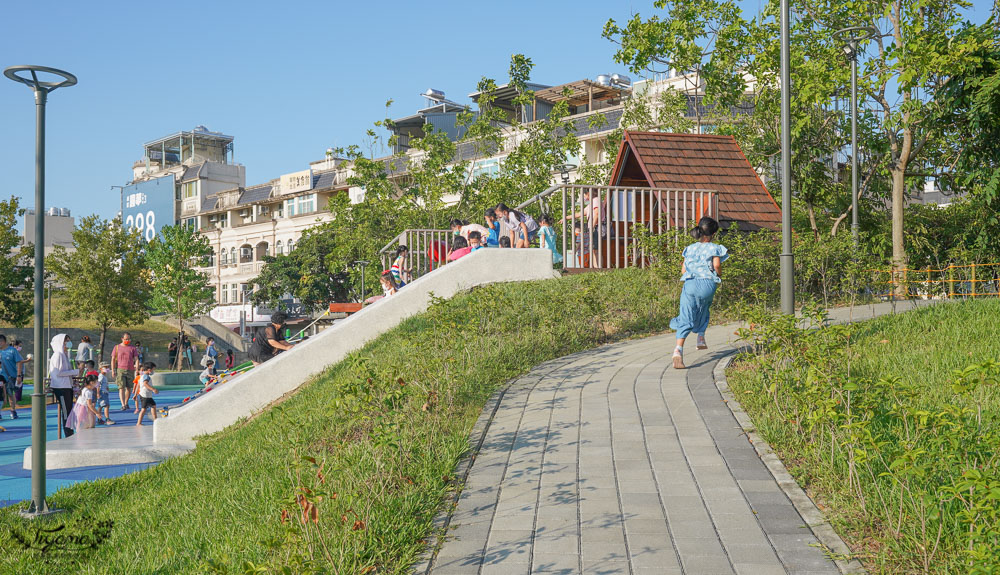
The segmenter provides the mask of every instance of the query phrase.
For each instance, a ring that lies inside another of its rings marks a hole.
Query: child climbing
[[[74,406],[66,420],[66,427],[72,428],[76,433],[81,429],[86,429],[95,427],[95,421],[101,417],[95,407],[95,396],[97,381],[97,376],[93,374],[87,374],[84,379],[84,385]]]
[[[683,348],[685,340],[691,332],[697,333],[697,349],[707,349],[705,334],[710,318],[710,308],[716,290],[721,280],[721,264],[728,259],[728,251],[724,246],[711,242],[719,228],[718,222],[711,217],[702,217],[690,234],[698,241],[684,248],[681,279],[684,283],[681,295],[678,316],[671,320],[670,327],[676,331],[676,345],[672,356],[674,369],[685,369],[683,358]]]
[[[549,249],[551,251],[553,264],[557,264],[562,263],[563,258],[556,246],[556,237],[555,232],[552,227],[552,217],[546,214],[540,218],[540,222],[539,239],[540,247]]]

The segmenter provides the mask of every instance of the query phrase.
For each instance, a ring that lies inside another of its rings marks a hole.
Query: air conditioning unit
[[[209,222],[213,223],[218,221],[218,216],[216,215],[210,215],[209,218]]]
[[[251,212],[249,209],[244,209],[239,212],[240,217],[245,218],[249,217]]]
[[[281,218],[282,216],[282,212],[278,211],[272,213],[272,219],[277,220]]]

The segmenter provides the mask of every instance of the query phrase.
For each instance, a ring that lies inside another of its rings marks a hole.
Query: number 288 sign
[[[152,241],[164,226],[174,224],[175,197],[174,176],[170,175],[163,177],[135,183],[123,188],[122,197],[122,212],[123,224],[126,229],[135,229],[147,241]]]
[[[134,215],[127,216],[124,223],[126,228],[135,228],[146,241],[151,241],[157,235],[155,212],[151,210],[144,213],[141,212]]]

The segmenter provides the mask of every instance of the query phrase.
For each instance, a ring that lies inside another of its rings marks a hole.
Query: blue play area
[[[0,433],[0,506],[9,506],[31,498],[31,472],[22,468],[24,450],[31,445],[31,409],[22,407],[18,411],[19,419],[13,420],[8,410],[3,410],[0,424],[6,431]],[[84,467],[79,468],[48,470],[46,486],[48,497],[60,489],[78,482],[96,479],[114,477],[141,470],[156,464],[155,463]],[[193,395],[201,386],[163,386],[155,399],[160,407],[181,403],[184,398]],[[135,424],[138,416],[131,408],[126,412],[121,411],[116,389],[112,388],[112,395],[110,416],[117,426]],[[47,437],[49,441],[57,440],[57,412],[54,404],[46,407]],[[26,396],[32,394],[31,385],[25,385],[23,392]],[[153,425],[148,412],[143,425]],[[100,433],[105,426],[98,426],[96,432]]]

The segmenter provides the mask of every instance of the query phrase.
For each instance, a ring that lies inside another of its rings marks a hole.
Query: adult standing
[[[211,337],[207,341],[207,345],[205,355],[214,362],[210,365],[211,375],[217,375],[217,367],[219,364],[219,354],[215,346],[215,339]]]
[[[0,334],[0,380],[2,380],[4,394],[11,406],[11,419],[18,419],[16,408],[17,402],[16,392],[17,388],[21,386],[23,381],[23,364],[24,360],[16,348],[9,346],[5,335]]]
[[[72,377],[78,374],[72,366],[67,353],[69,349],[69,337],[65,334],[57,334],[50,342],[52,354],[49,363],[48,375],[51,389],[59,406],[59,425],[63,427],[64,436],[68,437],[74,434],[74,430],[66,426],[66,420],[73,406],[73,398]],[[39,386],[39,381],[34,384]]]
[[[175,336],[168,346],[168,352],[169,360],[168,364],[170,369],[175,369],[178,350],[178,340]]]
[[[193,368],[194,365],[193,360],[193,345],[191,341],[185,333],[183,336],[183,352],[186,359],[189,367]]]
[[[121,405],[121,411],[126,411],[128,407],[128,402],[132,392],[138,360],[138,350],[131,343],[131,336],[127,332],[122,335],[121,343],[115,345],[112,351],[111,371],[112,379],[117,383]]]
[[[294,345],[286,342],[283,334],[285,322],[287,318],[283,312],[277,312],[271,315],[270,323],[263,329],[256,332],[249,354],[251,361],[256,366],[272,358],[282,351],[290,350]]]
[[[80,343],[77,349],[76,358],[77,365],[81,376],[86,369],[85,362],[93,359],[93,347],[91,343],[91,339],[88,335],[84,335],[81,339]]]

